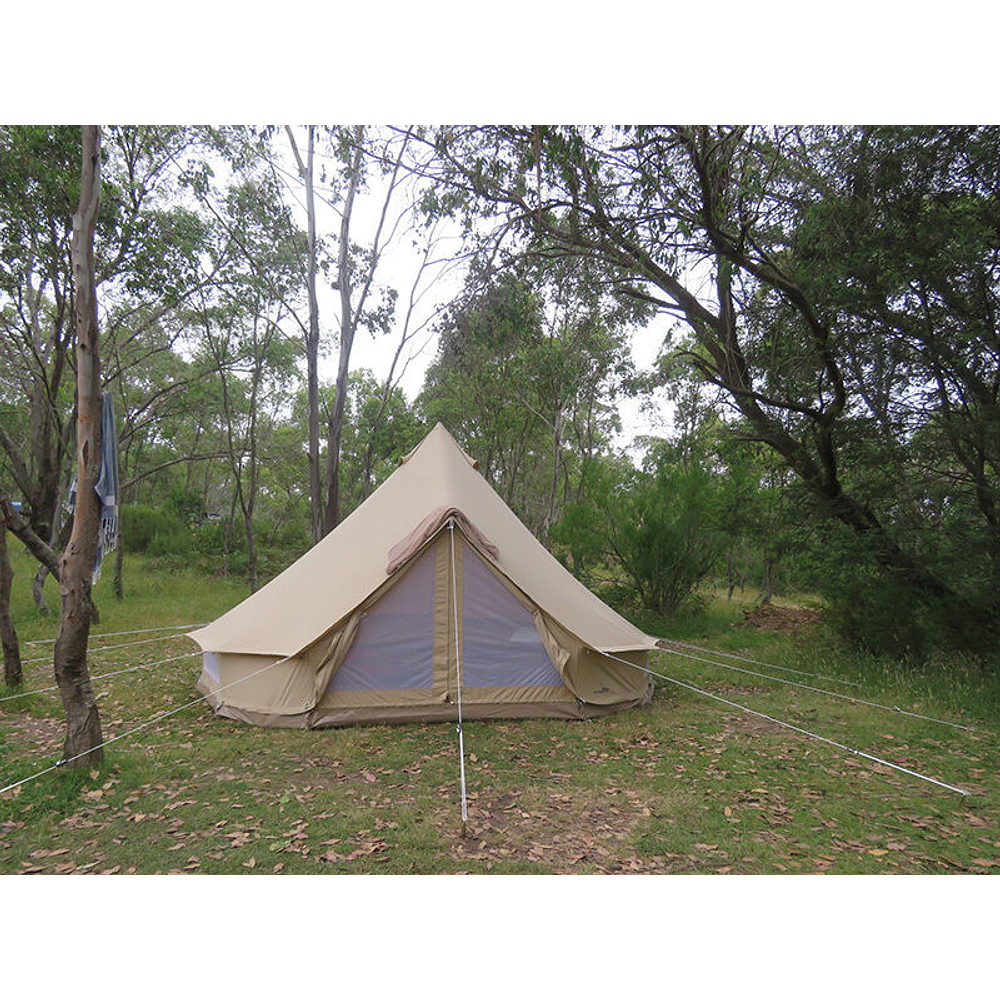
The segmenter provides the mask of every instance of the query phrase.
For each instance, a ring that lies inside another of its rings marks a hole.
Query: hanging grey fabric
[[[98,541],[92,579],[95,585],[99,580],[105,551],[112,551],[117,547],[120,525],[120,488],[118,446],[113,398],[111,392],[105,390],[102,394],[101,469],[95,488],[100,503]],[[71,511],[75,510],[77,486],[77,481],[75,477],[69,491],[68,507]]]
[[[93,583],[99,579],[104,551],[113,551],[118,544],[120,524],[120,491],[118,446],[113,398],[111,392],[106,391],[102,393],[101,473],[95,488],[101,504],[97,551],[95,559]]]

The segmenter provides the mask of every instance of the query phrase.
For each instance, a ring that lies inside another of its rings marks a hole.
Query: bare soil
[[[744,610],[744,621],[733,624],[735,628],[750,628],[760,631],[797,635],[805,633],[820,623],[821,613],[814,609],[775,605],[774,603]]]

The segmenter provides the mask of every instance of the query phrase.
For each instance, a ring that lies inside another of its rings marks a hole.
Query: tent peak
[[[455,451],[462,455],[471,467],[478,470],[479,464],[477,460],[464,451],[442,422],[438,421],[417,446],[399,459],[399,465],[402,466],[412,459],[417,453],[426,447],[433,446],[448,450]]]

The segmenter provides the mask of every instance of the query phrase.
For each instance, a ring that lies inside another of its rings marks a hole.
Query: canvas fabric
[[[535,604],[591,648],[608,652],[655,648],[655,641],[621,617],[569,573],[517,518],[484,479],[444,427],[439,423],[386,481],[340,525],[292,565],[243,602],[206,627],[189,633],[207,651],[294,656],[328,632],[332,624],[344,619],[391,578],[386,572],[388,549],[411,535],[429,513],[441,507],[458,509],[497,550],[496,564]]]
[[[610,711],[645,703],[652,693],[648,677],[589,649],[544,613],[460,534],[442,529],[392,582],[381,589],[342,624],[288,662],[250,677],[276,658],[262,655],[207,653],[199,687],[206,695],[225,688],[212,702],[221,714],[263,725],[315,727],[374,722],[434,721],[456,718],[459,675],[461,669],[463,710],[467,718],[526,717],[589,718],[599,709]],[[645,667],[647,651],[625,654]]]
[[[655,643],[584,588],[530,534],[475,470],[470,459],[439,425],[369,500],[292,567],[227,615],[192,634],[207,654],[199,686],[220,713],[264,725],[312,727],[355,723],[450,719],[456,716],[460,669],[464,715],[471,718],[555,716],[576,719],[642,703],[651,694],[648,676],[604,655],[607,651],[644,667]],[[435,490],[441,482],[452,484],[445,502],[404,514],[396,506],[414,507],[413,498]],[[260,669],[284,657],[290,658],[272,670]],[[407,532],[396,534],[393,525],[407,525]]]

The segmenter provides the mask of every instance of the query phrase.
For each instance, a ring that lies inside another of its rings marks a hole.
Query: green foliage
[[[567,504],[560,520],[552,528],[551,536],[557,547],[555,553],[579,579],[592,580],[596,569],[603,561],[607,551],[607,541],[603,532],[604,520],[597,498],[604,485],[597,463],[590,463],[583,479],[583,494],[587,500]]]
[[[230,526],[220,521],[204,523],[198,529],[195,535],[197,552],[204,556],[216,556],[225,551],[229,543],[228,538],[232,530]]]
[[[685,469],[662,452],[653,456],[646,470],[636,475],[627,491],[611,497],[606,512],[612,525],[611,546],[622,567],[636,587],[646,607],[664,614],[674,611],[711,570],[722,550],[723,538],[718,528],[720,494],[710,473],[699,464]]]
[[[694,342],[689,352],[700,382],[738,416],[745,440],[768,449],[790,476],[773,476],[764,513],[780,530],[760,531],[754,546],[769,578],[803,543],[783,529],[809,518],[814,534],[827,524],[846,525],[879,569],[865,587],[890,592],[903,580],[924,606],[941,605],[969,636],[968,622],[985,621],[996,644],[1000,631],[1000,259],[1000,130],[996,126],[788,128],[708,125],[704,126],[440,127],[434,139],[449,150],[436,169],[444,182],[454,182],[466,194],[453,209],[471,224],[476,210],[500,219],[490,236],[500,245],[508,228],[520,229],[533,255],[603,268],[610,288],[660,305],[666,315],[679,318]]]
[[[199,524],[203,514],[203,496],[199,490],[179,484],[171,489],[166,498],[165,509],[183,523],[189,525]]]
[[[174,532],[159,532],[152,537],[145,553],[152,557],[168,557],[172,559],[184,559],[194,550],[195,546],[192,529],[185,527],[180,531]]]
[[[121,511],[121,524],[122,542],[126,552],[145,553],[164,555],[174,550],[187,551],[191,548],[189,527],[175,512],[144,505],[125,504]]]
[[[587,501],[569,506],[553,537],[566,547],[580,566],[593,565],[599,551],[607,555],[626,576],[644,608],[661,615],[675,611],[709,573],[717,561],[725,541],[720,525],[723,493],[713,475],[701,463],[682,464],[669,446],[654,447],[643,470],[608,465],[590,475]]]
[[[689,600],[707,571],[770,596],[808,584],[830,603],[832,624],[854,647],[931,658],[936,648],[994,649],[1000,612],[1000,256],[1000,129],[995,127],[805,128],[544,126],[416,130],[449,156],[422,165],[439,182],[421,193],[427,216],[461,216],[470,250],[481,248],[464,288],[440,317],[437,355],[415,404],[373,371],[349,375],[340,471],[341,514],[362,503],[436,420],[443,420],[515,513],[578,575],[614,601],[656,616]],[[301,371],[305,234],[267,155],[273,130],[116,126],[104,129],[102,202],[95,249],[106,378],[120,405],[124,546],[168,566],[193,560],[213,574],[273,575],[308,548],[309,502]],[[37,531],[49,538],[73,456],[71,225],[78,192],[80,127],[0,126],[0,340],[2,344],[0,484],[6,495],[13,480]],[[670,442],[649,441],[642,470],[614,455],[619,401],[640,384],[669,398]],[[660,366],[638,380],[631,371],[629,335],[656,310],[670,322]],[[343,128],[324,133],[332,153],[322,184],[341,190],[361,133]],[[394,291],[374,286],[358,322],[371,333],[386,333],[400,316]],[[350,246],[350,272],[359,278],[371,262],[371,247]],[[337,236],[320,234],[320,270],[329,279]],[[367,158],[361,172],[373,182],[392,157]]]
[[[565,505],[579,500],[583,486],[582,471],[590,459],[606,449],[610,436],[620,427],[614,401],[630,390],[631,362],[625,332],[635,310],[616,303],[590,269],[545,261],[492,275],[473,275],[439,326],[439,348],[415,407],[429,426],[440,419],[479,462],[480,471],[528,527],[543,538]]]
[[[361,503],[395,470],[401,457],[417,445],[428,429],[411,409],[403,393],[398,387],[381,384],[370,370],[360,369],[349,376],[341,454],[341,500],[342,516],[346,516]]]
[[[918,661],[927,660],[935,650],[964,650],[995,658],[996,648],[985,617],[969,617],[960,613],[947,601],[930,599],[901,574],[887,573],[874,557],[865,540],[842,526],[829,526],[817,536],[804,559],[807,582],[824,598],[828,623],[847,643],[869,653]]]
[[[440,325],[438,355],[428,371],[418,405],[427,425],[442,421],[470,453],[476,455],[484,475],[509,501],[512,496],[512,472],[525,478],[530,474],[525,461],[526,453],[541,449],[544,429],[524,403],[524,394],[532,392],[528,353],[542,339],[542,304],[535,290],[520,277],[507,273],[484,289],[469,288],[465,297],[456,303]]]

